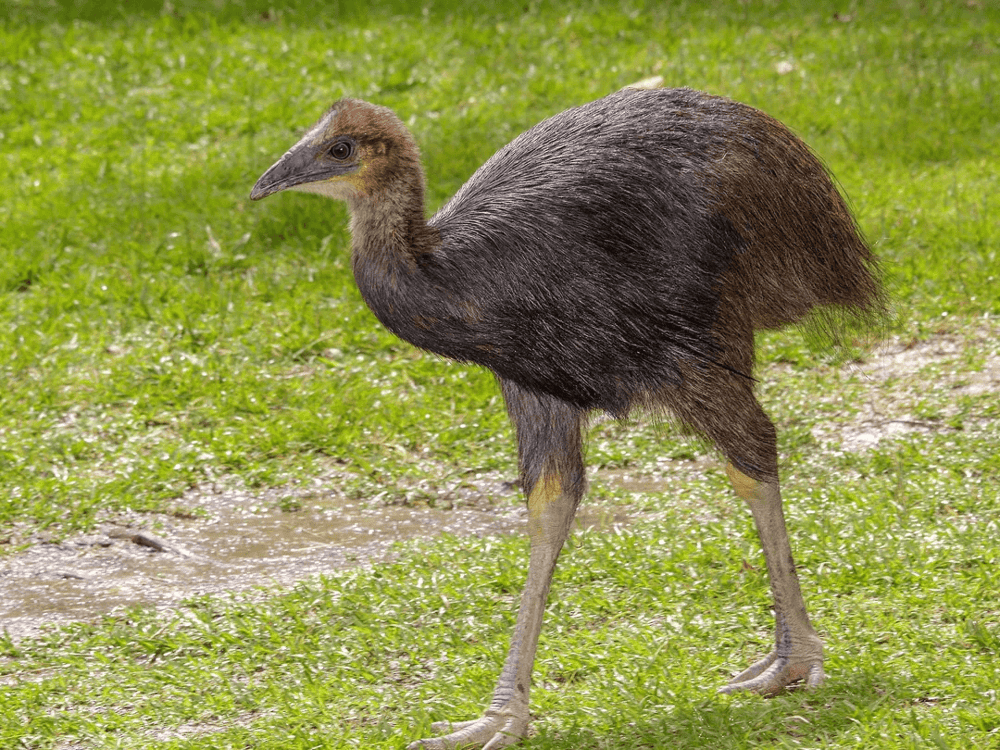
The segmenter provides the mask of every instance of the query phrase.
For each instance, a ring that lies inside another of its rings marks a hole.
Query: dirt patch
[[[1000,394],[1000,325],[984,323],[974,329],[937,335],[925,340],[914,340],[896,336],[887,342],[865,364],[848,366],[848,374],[865,384],[865,396],[859,411],[853,418],[838,422],[825,422],[813,428],[813,435],[820,442],[847,452],[857,452],[877,447],[882,442],[913,433],[941,433],[962,429],[953,420],[963,412],[962,397],[975,397],[987,394]],[[985,420],[983,416],[972,413],[964,416],[961,421],[975,423]]]
[[[74,537],[59,543],[39,543],[18,554],[0,559],[0,624],[15,638],[35,633],[43,624],[87,620],[117,608],[139,604],[164,608],[194,595],[289,585],[312,575],[384,559],[395,541],[448,533],[468,535],[511,532],[521,525],[521,511],[505,496],[513,496],[514,488],[495,482],[482,490],[495,493],[498,503],[485,509],[438,509],[423,507],[383,506],[367,507],[335,496],[312,493],[297,499],[294,513],[280,508],[288,493],[268,493],[193,491],[183,498],[183,505],[200,513],[191,519],[145,514],[101,526],[96,533]]]
[[[45,626],[93,619],[114,610],[135,605],[171,607],[192,596],[244,590],[256,587],[286,587],[311,576],[388,559],[394,542],[443,534],[480,535],[523,532],[527,516],[515,486],[495,478],[465,483],[464,493],[478,494],[478,498],[462,497],[467,506],[448,509],[353,503],[338,495],[312,492],[290,497],[288,492],[192,491],[181,500],[184,507],[197,511],[196,518],[181,518],[150,514],[124,516],[88,535],[80,535],[58,543],[35,543],[23,552],[0,559],[0,625],[14,640],[37,633]],[[578,527],[607,527],[628,521],[623,514],[596,508],[582,510],[577,519]],[[291,498],[296,511],[281,510]]]

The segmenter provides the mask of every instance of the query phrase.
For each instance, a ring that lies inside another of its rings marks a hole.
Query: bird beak
[[[291,149],[259,178],[250,193],[251,200],[258,200],[280,191],[311,183],[322,182],[356,170],[357,166],[332,163],[330,159],[324,159],[322,151],[303,139]]]
[[[261,176],[251,190],[250,197],[254,201],[259,200],[271,194],[282,190],[288,187],[287,175],[284,174],[284,158],[276,163]]]

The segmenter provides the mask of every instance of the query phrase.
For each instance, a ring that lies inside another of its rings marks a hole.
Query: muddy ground
[[[521,515],[513,503],[501,503],[497,510],[455,509],[391,506],[363,507],[358,504],[339,502],[313,492],[296,512],[282,511],[278,494],[204,488],[189,492],[181,501],[183,507],[201,511],[189,519],[147,513],[120,517],[89,534],[77,536],[59,543],[35,543],[23,552],[0,560],[0,623],[15,638],[33,634],[46,624],[88,620],[114,609],[138,604],[168,608],[191,596],[243,590],[257,586],[280,587],[314,575],[386,558],[394,541],[443,534],[479,534],[511,532],[518,528]],[[513,491],[499,483],[483,484],[483,491],[503,495]]]
[[[444,534],[477,535],[523,532],[527,515],[514,485],[491,476],[463,480],[459,507],[448,509],[351,503],[336,491],[335,479],[329,492],[302,491],[293,513],[282,509],[289,497],[288,490],[264,492],[202,488],[189,492],[178,504],[196,511],[183,518],[160,514],[125,514],[89,533],[58,542],[34,541],[26,550],[0,559],[0,625],[14,640],[39,633],[45,626],[91,620],[117,609],[138,605],[166,608],[197,595],[240,591],[256,587],[284,588],[311,576],[388,559],[395,542]],[[606,527],[629,522],[625,514],[598,508],[584,509],[577,515],[577,527]],[[663,491],[667,481],[610,471],[606,478],[636,491]]]
[[[191,492],[181,503],[202,513],[190,519],[141,514],[120,516],[91,533],[53,544],[38,540],[22,552],[0,558],[0,624],[14,639],[35,634],[47,625],[87,620],[132,604],[169,608],[194,595],[289,585],[314,575],[386,559],[394,542],[446,533],[467,535],[514,533],[523,530],[526,515],[514,487],[500,476],[484,476],[464,483],[462,503],[456,509],[375,505],[371,507],[345,501],[334,488],[304,495],[295,513],[281,510],[281,494],[202,488]],[[970,395],[1000,392],[1000,325],[986,325],[972,333],[944,334],[916,343],[895,339],[863,365],[852,365],[870,385],[866,405],[853,420],[813,430],[820,444],[840,450],[865,450],[902,433],[943,429],[941,423],[916,418],[910,413],[930,385],[917,374],[929,365],[937,365],[932,386]],[[667,491],[676,472],[700,471],[714,462],[708,459],[676,466],[658,464],[658,474],[637,476],[622,472],[602,472],[592,478],[634,492]],[[610,516],[608,510],[582,508],[579,525],[604,527],[630,522],[627,509]],[[971,372],[965,362],[972,347],[984,364]]]

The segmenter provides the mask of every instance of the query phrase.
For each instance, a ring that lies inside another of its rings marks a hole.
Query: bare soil
[[[368,507],[345,501],[332,490],[328,498],[311,492],[294,512],[282,511],[278,494],[205,488],[190,492],[181,501],[184,507],[199,511],[188,518],[149,514],[123,516],[87,535],[80,535],[58,543],[34,543],[25,551],[0,559],[0,623],[15,638],[32,634],[45,624],[87,620],[119,608],[139,604],[166,608],[192,596],[253,588],[288,586],[313,575],[386,558],[394,541],[442,534],[483,534],[511,532],[520,526],[520,512],[512,502],[502,503],[495,507],[444,510],[425,507],[384,506]],[[498,482],[483,485],[483,491],[502,496],[514,491]]]
[[[960,332],[943,332],[924,340],[911,340],[896,336],[866,362],[846,368],[865,383],[865,397],[854,417],[840,422],[828,422],[814,427],[813,433],[820,443],[848,452],[856,452],[877,447],[881,442],[912,433],[940,433],[960,429],[949,422],[960,412],[961,397],[1000,393],[1000,323],[987,321],[974,329]],[[986,418],[972,413],[966,419],[973,422]],[[925,415],[929,404],[932,416]]]
[[[304,493],[293,512],[280,509],[288,491],[255,492],[204,488],[187,493],[180,504],[197,512],[185,518],[150,513],[123,515],[90,533],[58,542],[35,541],[21,552],[0,558],[0,625],[14,640],[39,633],[45,626],[92,620],[117,609],[138,605],[168,608],[197,595],[240,591],[258,587],[276,589],[316,575],[387,559],[395,542],[444,534],[479,535],[523,532],[527,512],[518,499],[516,486],[491,477],[465,482],[461,506],[448,509],[373,504],[350,503],[332,489],[328,495]],[[576,522],[587,528],[628,522],[624,515],[597,508],[581,510]],[[623,473],[616,481],[630,481]]]

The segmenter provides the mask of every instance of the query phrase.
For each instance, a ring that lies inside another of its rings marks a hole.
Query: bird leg
[[[793,682],[805,680],[807,687],[819,686],[824,680],[822,643],[811,624],[806,610],[794,564],[783,514],[778,482],[762,482],[747,476],[729,463],[727,472],[736,493],[749,504],[762,545],[771,583],[776,621],[776,647],[770,654],[738,675],[719,691],[725,693],[746,690],[766,695],[774,695]]]
[[[530,552],[529,568],[509,652],[490,705],[481,719],[457,723],[438,722],[431,725],[434,732],[448,732],[442,736],[420,740],[411,744],[407,750],[452,750],[469,747],[493,750],[514,744],[526,733],[529,722],[529,693],[535,655],[549,589],[558,556],[570,530],[578,498],[563,490],[563,483],[558,471],[542,475],[530,492],[528,499]]]
[[[482,718],[460,723],[440,722],[432,725],[432,730],[448,734],[414,742],[407,750],[453,750],[466,747],[494,750],[514,744],[526,733],[529,721],[529,694],[535,654],[547,598],[558,556],[570,530],[575,510],[584,491],[585,479],[582,450],[582,428],[584,413],[567,403],[548,395],[530,391],[508,380],[500,379],[500,384],[517,437],[522,488],[527,496],[530,552],[528,573],[507,658],[489,707]]]

